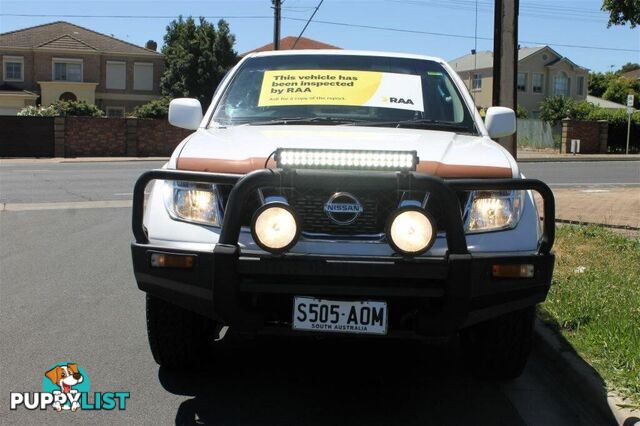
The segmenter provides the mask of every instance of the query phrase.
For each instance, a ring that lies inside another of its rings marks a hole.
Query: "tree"
[[[637,99],[640,92],[640,82],[627,78],[621,77],[611,81],[602,97],[605,99],[622,104],[626,104],[627,95],[634,95]]]
[[[617,74],[621,75],[628,72],[633,71],[640,69],[640,64],[628,62],[624,65],[618,70]]]
[[[617,78],[616,74],[609,72],[605,73],[595,72],[590,72],[589,74],[588,93],[593,96],[602,97],[604,93],[607,89],[610,83]]]
[[[540,110],[539,115],[540,119],[549,123],[554,126],[565,118],[572,118],[571,116],[575,110],[575,106],[576,102],[573,98],[561,96],[550,96],[540,103]]]
[[[193,97],[198,99],[205,108],[209,105],[214,91],[226,73],[237,61],[237,54],[233,47],[236,38],[230,31],[228,24],[223,20],[218,21],[218,29],[201,17],[197,23],[191,16],[185,19],[180,17],[168,25],[164,40],[165,44],[162,51],[165,57],[166,68],[161,81],[161,88],[163,95],[171,97]]]
[[[635,28],[636,25],[640,24],[640,0],[603,0],[602,10],[610,13],[608,27],[612,25],[624,25],[628,22],[631,28]]]

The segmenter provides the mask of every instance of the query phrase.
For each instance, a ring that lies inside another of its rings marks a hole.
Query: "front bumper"
[[[555,260],[550,251],[554,241],[554,200],[550,189],[541,181],[524,179],[468,180],[447,181],[418,173],[260,170],[241,178],[229,175],[160,170],[144,173],[139,179],[134,190],[133,229],[136,241],[131,244],[135,277],[141,290],[216,320],[237,330],[254,332],[277,326],[288,327],[294,295],[352,300],[385,300],[389,305],[389,332],[414,332],[422,335],[437,336],[449,335],[466,326],[544,301],[550,285]],[[381,191],[408,188],[430,191],[438,195],[446,214],[445,229],[448,251],[444,257],[422,257],[407,259],[401,257],[325,256],[291,253],[276,256],[260,252],[242,250],[238,243],[242,207],[250,193],[263,186],[294,185],[305,187],[329,186],[338,187],[346,182],[361,187],[375,187]],[[142,221],[144,206],[144,188],[153,179],[202,181],[214,183],[235,184],[228,200],[219,241],[212,251],[192,250],[187,246],[149,243]],[[457,199],[454,190],[474,190],[497,189],[533,189],[540,193],[544,201],[544,230],[538,254],[498,253],[473,254],[468,251]],[[155,268],[151,266],[150,258],[153,253],[193,255],[196,260],[190,269]],[[493,264],[533,264],[536,272],[532,278],[498,279],[492,277]]]

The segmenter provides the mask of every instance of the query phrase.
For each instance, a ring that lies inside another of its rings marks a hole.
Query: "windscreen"
[[[320,124],[351,124],[400,126],[417,124],[433,127],[440,126],[471,133],[475,132],[473,120],[458,91],[445,69],[438,62],[416,59],[371,56],[331,55],[316,55],[310,54],[257,57],[248,59],[236,74],[223,94],[214,111],[213,122],[218,125],[227,126],[245,124],[284,124],[311,121]]]

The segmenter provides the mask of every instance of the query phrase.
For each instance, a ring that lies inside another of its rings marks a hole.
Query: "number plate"
[[[308,297],[294,297],[293,316],[293,329],[324,332],[370,334],[387,335],[387,303],[377,301],[339,301],[325,300]]]

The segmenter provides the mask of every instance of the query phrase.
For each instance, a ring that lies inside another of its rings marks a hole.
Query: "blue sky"
[[[271,0],[209,0],[205,1],[153,0],[102,0],[62,1],[0,0],[0,33],[57,20],[66,20],[141,45],[150,39],[157,40],[160,46],[170,16],[184,15],[229,17],[230,26],[237,39],[236,50],[243,52],[270,42],[272,38]],[[387,31],[312,22],[306,31],[305,36],[346,48],[357,49],[401,51],[439,56],[449,60],[468,53],[474,46],[474,36],[476,0],[326,0],[313,20],[449,34],[441,35]],[[578,64],[596,71],[615,69],[627,62],[640,62],[640,28],[618,27],[606,28],[607,15],[599,11],[601,0],[560,1],[548,0],[521,0],[520,33],[520,45],[551,44],[554,49]],[[284,0],[283,9],[282,35],[297,35],[319,0]],[[491,50],[493,29],[493,0],[478,0],[478,50]],[[159,16],[162,18],[74,17],[67,15],[101,15]],[[602,49],[554,46],[553,43],[608,48]],[[35,14],[52,16],[6,16],[9,14]],[[251,15],[255,18],[239,18]]]

